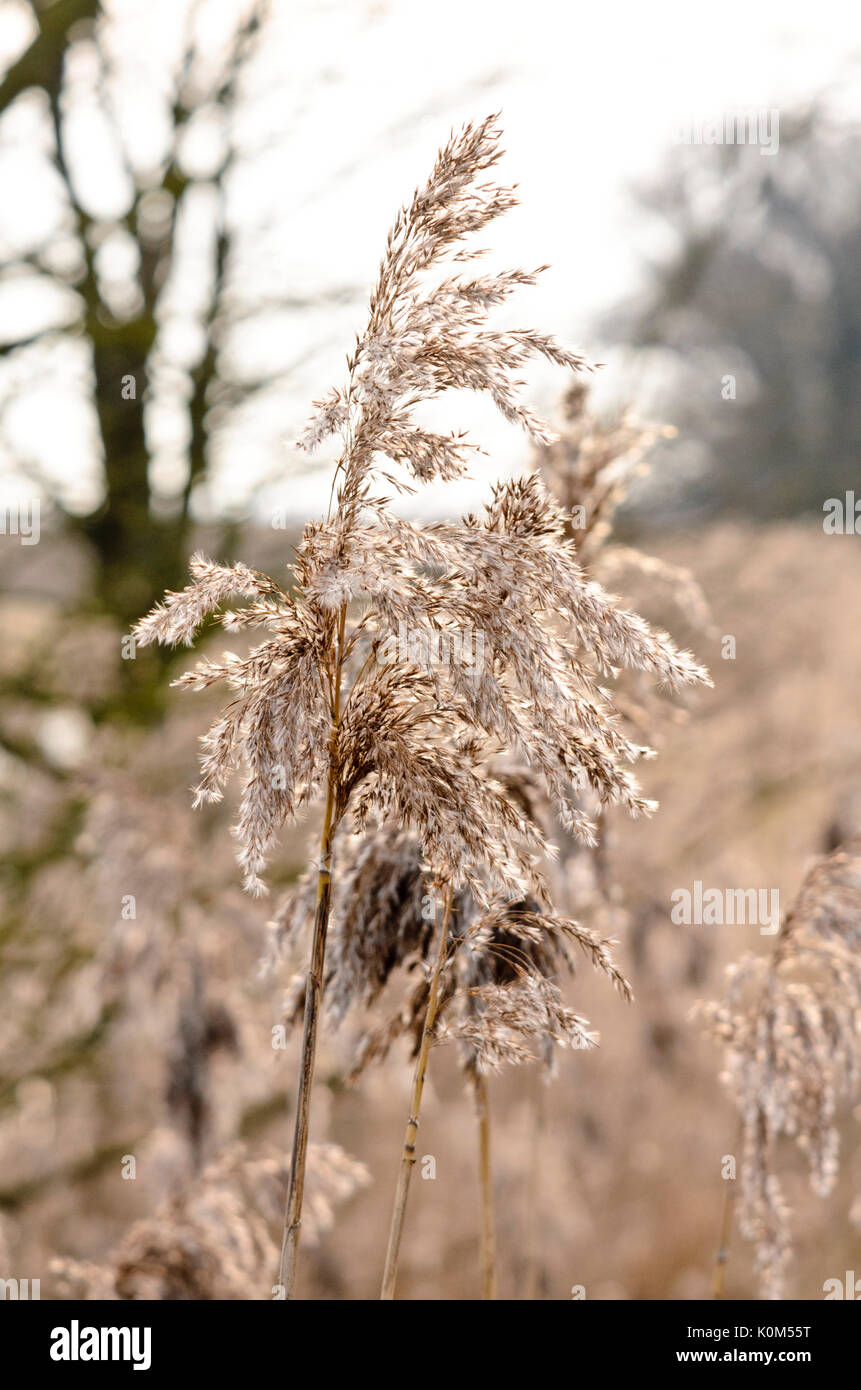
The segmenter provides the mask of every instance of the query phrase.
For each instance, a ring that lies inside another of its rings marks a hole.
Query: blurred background
[[[603,1036],[596,1053],[564,1055],[552,1088],[527,1071],[493,1082],[501,1296],[565,1299],[578,1284],[593,1298],[707,1298],[721,1206],[720,1156],[731,1150],[735,1118],[719,1086],[720,1056],[687,1019],[694,1001],[721,993],[724,966],[744,950],[769,948],[749,927],[672,927],[670,892],[695,880],[777,888],[787,906],[810,860],[858,823],[861,537],[823,531],[823,505],[858,486],[861,451],[861,29],[844,4],[726,3],[707,14],[680,3],[582,12],[548,0],[531,5],[324,0],[114,0],[3,1],[0,7],[0,761],[0,1277],[42,1278],[42,1297],[95,1287],[133,1225],[184,1199],[211,1162],[288,1146],[297,1053],[272,1050],[286,979],[259,971],[271,906],[242,896],[228,829],[231,805],[191,814],[189,790],[208,708],[168,689],[176,659],[124,646],[130,625],[168,588],[182,587],[193,548],[282,574],[304,521],[325,509],[332,458],[306,459],[292,444],[313,399],[341,380],[393,213],[425,176],[451,125],[500,109],[507,150],[501,177],[519,182],[522,205],[496,226],[487,266],[552,264],[509,311],[601,360],[589,408],[673,424],[617,517],[617,534],[696,574],[713,616],[699,628],[643,582],[624,595],[710,665],[717,689],[662,725],[644,783],[662,809],[652,822],[608,826],[606,903],[637,1002],[627,1008],[584,973],[570,995]],[[405,1052],[348,1089],[349,1036],[324,1039],[313,1133],[366,1165],[361,1181],[321,1177],[319,1239],[303,1270],[306,1297],[374,1297],[410,1074]],[[420,1145],[438,1161],[435,1181],[416,1183],[401,1297],[477,1296],[475,1133],[471,1106],[452,1057],[435,1056]],[[846,1116],[842,1181],[827,1202],[811,1199],[790,1151],[785,1156],[799,1245],[790,1294],[821,1298],[823,1280],[859,1266],[861,1239],[851,1223],[855,1139]],[[479,503],[490,479],[534,463],[525,442],[477,403],[455,400],[450,415],[488,450],[470,481],[434,487],[401,505],[418,515],[449,515]],[[307,861],[305,828],[286,838],[273,875],[276,901]],[[538,367],[529,377],[536,406],[563,422],[559,373]],[[756,1296],[749,1252],[736,1240],[727,1280],[730,1297]],[[708,133],[751,113],[768,140],[716,144]],[[180,1277],[158,1296],[182,1296]]]

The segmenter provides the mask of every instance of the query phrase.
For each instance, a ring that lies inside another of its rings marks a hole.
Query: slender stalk
[[[340,720],[341,684],[346,608],[342,606],[339,619],[335,667],[332,685],[332,723],[326,800],[322,833],[311,960],[306,985],[302,1052],[297,1097],[296,1117],[280,1264],[279,1281],[284,1290],[285,1299],[293,1299],[298,1258],[318,1025],[322,999],[326,944],[331,896],[332,845],[336,828],[337,775],[336,746]]]
[[[735,1180],[727,1180],[724,1194],[719,1245],[715,1255],[713,1270],[712,1285],[713,1298],[718,1301],[724,1298],[724,1275],[729,1256],[729,1245],[732,1231],[733,1207],[735,1196]]]
[[[722,1300],[724,1295],[725,1271],[729,1256],[729,1249],[732,1233],[734,1204],[737,1193],[737,1178],[725,1179],[725,1187],[723,1200],[719,1243],[715,1256],[712,1278],[712,1293],[715,1300]],[[743,1129],[740,1123],[737,1135],[734,1156],[736,1163],[743,1140]]]
[[[479,1136],[479,1166],[480,1172],[482,1225],[481,1242],[482,1295],[484,1300],[495,1300],[497,1296],[496,1283],[496,1240],[491,1159],[491,1138],[488,1088],[486,1077],[477,1072],[474,1081],[474,1086]]]
[[[450,886],[446,889],[436,962],[431,980],[422,1036],[414,1074],[410,1111],[406,1125],[401,1163],[398,1176],[381,1291],[381,1300],[392,1300],[394,1296],[400,1250],[409,1186],[416,1159],[415,1153],[421,1103],[432,1033],[438,1013],[441,974],[446,955],[448,932],[452,903],[452,891]]]
[[[532,1105],[534,1110],[525,1194],[524,1230],[525,1264],[523,1283],[523,1300],[532,1301],[539,1299],[541,1286],[541,1273],[538,1237],[541,1213],[539,1207],[541,1188],[540,1171],[545,1139],[546,1113],[546,1083],[540,1074],[536,1079],[537,1090],[533,1093]]]

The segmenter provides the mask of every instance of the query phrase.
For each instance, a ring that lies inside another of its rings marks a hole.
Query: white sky
[[[590,322],[634,286],[643,253],[655,248],[654,229],[633,213],[629,184],[660,168],[679,120],[715,118],[735,109],[787,108],[826,87],[845,87],[848,64],[861,52],[861,11],[842,0],[725,0],[711,7],[680,0],[587,6],[557,1],[383,0],[274,0],[267,42],[247,77],[252,100],[239,134],[258,153],[238,168],[230,188],[233,216],[246,231],[240,242],[243,295],[303,301],[251,319],[231,341],[232,364],[243,373],[291,365],[287,385],[224,435],[202,509],[249,506],[263,516],[282,506],[309,515],[325,504],[327,484],[286,442],[306,416],[311,399],[342,379],[344,355],[363,322],[363,305],[392,215],[426,173],[450,126],[501,107],[508,153],[500,177],[520,183],[522,206],[491,228],[495,265],[553,265],[542,286],[515,300],[514,317],[590,349]],[[49,381],[29,382],[12,406],[12,451],[6,441],[6,468],[23,446],[84,505],[92,495],[95,473],[92,426],[80,406],[80,362],[60,353]],[[142,149],[159,140],[159,123],[144,97],[158,87],[161,55],[181,30],[182,2],[116,0],[118,49],[125,51],[125,128]],[[13,114],[16,157],[0,156],[0,243],[14,220],[45,219],[44,189],[37,194],[28,149],[37,133],[14,111],[0,129],[0,149]],[[451,423],[470,425],[493,456],[478,471],[493,477],[525,458],[525,442],[479,403],[460,402]],[[95,185],[121,202],[121,180],[93,128],[82,125],[79,138]],[[165,447],[157,464],[169,484],[181,443],[181,416],[167,394],[153,420]],[[0,324],[44,313],[35,286],[0,285]],[[0,8],[0,61],[23,43],[15,0]],[[549,410],[563,383],[558,372],[543,368],[535,374],[535,404]],[[451,485],[425,501],[436,510],[474,500],[474,486]],[[168,341],[181,361],[190,326],[179,295]],[[206,7],[209,37],[241,0],[211,0]],[[203,123],[196,138],[202,160],[219,132]],[[609,359],[603,378],[612,390],[614,362]],[[182,288],[194,297],[190,269]]]

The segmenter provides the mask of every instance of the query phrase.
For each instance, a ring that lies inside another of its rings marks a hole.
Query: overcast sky
[[[501,108],[507,151],[501,177],[520,183],[521,207],[493,227],[494,265],[553,265],[540,289],[524,292],[514,310],[518,321],[553,331],[590,351],[590,327],[598,315],[635,287],[644,253],[659,251],[654,231],[629,197],[631,183],[660,168],[679,122],[719,118],[732,110],[785,110],[827,86],[838,92],[861,45],[860,12],[843,0],[797,3],[792,0],[725,0],[711,7],[684,0],[586,6],[559,1],[395,0],[274,0],[266,42],[247,75],[249,102],[241,138],[256,154],[239,166],[231,187],[238,223],[249,210],[244,275],[249,301],[263,299],[274,285],[288,304],[276,313],[253,317],[230,344],[241,371],[290,366],[285,387],[223,440],[203,506],[245,508],[253,492],[261,515],[284,503],[302,513],[319,511],[327,486],[288,446],[312,399],[339,382],[392,215],[427,171],[450,126]],[[80,360],[58,356],[49,380],[28,380],[14,406],[3,461],[8,471],[22,439],[83,507],[98,493],[92,428],[80,403]],[[182,0],[124,0],[111,6],[124,74],[125,127],[140,156],[161,137],[145,96],[158,85],[161,56],[181,32]],[[21,226],[50,219],[51,190],[40,183],[27,147],[37,140],[37,122],[18,115],[12,129],[0,132],[0,243],[13,242]],[[451,422],[469,424],[494,456],[481,467],[494,475],[524,458],[524,441],[481,406],[464,403]],[[82,125],[79,140],[107,219],[122,201],[121,179],[95,126]],[[0,285],[0,330],[14,320],[59,312],[41,285]],[[0,66],[11,60],[27,40],[26,8],[9,0],[0,7]],[[538,405],[550,409],[562,383],[550,368],[533,377]],[[240,0],[207,4],[208,42],[236,10]],[[434,508],[458,504],[474,491],[460,484],[430,499]],[[166,477],[170,469],[171,411],[166,404],[161,421]],[[203,124],[197,136],[202,164],[219,133]],[[280,480],[261,491],[256,485],[276,469]]]

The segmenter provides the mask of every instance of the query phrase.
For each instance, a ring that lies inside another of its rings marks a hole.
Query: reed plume
[[[557,439],[535,449],[535,466],[569,519],[567,527],[576,543],[579,563],[603,584],[615,584],[641,576],[664,589],[693,628],[711,636],[716,632],[707,598],[691,570],[650,555],[617,539],[617,514],[635,483],[651,471],[651,456],[661,441],[676,438],[674,427],[641,420],[632,409],[624,409],[601,420],[590,408],[588,384],[581,378],[574,381],[563,399],[563,420]]]
[[[430,910],[436,898],[418,838],[390,825],[339,841],[330,922],[330,946],[324,996],[328,1021],[337,1028],[350,1012],[363,1016],[399,978],[407,978],[405,995],[380,1023],[361,1032],[349,1080],[354,1083],[370,1064],[382,1062],[398,1037],[409,1036],[418,1076],[423,1074],[432,1045],[457,1042],[463,1074],[474,1093],[478,1123],[482,1213],[482,1262],[484,1297],[496,1296],[490,1155],[488,1076],[502,1067],[538,1060],[550,1071],[554,1045],[588,1047],[598,1042],[584,1020],[563,1007],[557,980],[575,967],[573,947],[581,948],[595,967],[607,974],[626,999],[630,987],[613,964],[609,943],[576,923],[543,913],[535,900],[497,902],[483,910],[467,890],[456,894],[449,913],[445,954],[438,972],[433,967],[442,941]],[[273,959],[290,958],[300,946],[313,884],[310,873],[284,900],[273,922]],[[505,773],[505,784],[531,818],[536,819],[531,778]],[[304,1009],[305,977],[297,974],[285,1002],[285,1021],[296,1026]]]
[[[104,1265],[70,1260],[54,1260],[51,1273],[61,1297],[97,1300],[247,1300],[251,1290],[263,1289],[276,1257],[288,1170],[282,1159],[268,1149],[250,1153],[245,1145],[235,1144],[219,1156],[204,1172],[151,1216],[134,1224]],[[305,1239],[314,1246],[334,1222],[334,1209],[370,1183],[368,1170],[336,1144],[310,1146]]]
[[[861,1070],[861,837],[855,837],[812,866],[781,926],[770,957],[748,955],[730,967],[725,1002],[699,1006],[698,1013],[711,1033],[726,1046],[724,1080],[739,1111],[741,1149],[736,1202],[741,1233],[755,1245],[757,1267],[765,1297],[780,1298],[792,1249],[790,1213],[775,1166],[775,1148],[781,1135],[793,1139],[807,1161],[813,1191],[825,1197],[833,1187],[838,1171],[838,1106],[858,1100]],[[715,1292],[722,1295],[722,1279]]]
[[[502,155],[494,116],[451,136],[425,185],[396,217],[371,297],[368,324],[349,359],[347,383],[320,400],[300,442],[308,450],[337,434],[341,442],[327,518],[306,526],[293,567],[294,593],[245,565],[224,567],[194,556],[191,585],[155,609],[135,630],[138,642],[190,643],[201,622],[236,597],[246,606],[218,615],[226,629],[267,628],[270,636],[247,655],[202,662],[177,683],[198,690],[223,680],[234,695],[204,740],[198,801],[218,800],[229,776],[242,763],[244,774],[236,831],[246,888],[257,893],[278,832],[304,808],[323,799],[310,966],[305,987],[303,1046],[280,1278],[289,1299],[294,1293],[316,1043],[325,971],[335,835],[349,809],[355,829],[389,821],[416,833],[435,882],[449,898],[466,888],[478,904],[547,894],[538,867],[547,842],[498,781],[480,772],[490,746],[528,760],[570,831],[592,843],[595,829],[578,804],[577,787],[591,784],[604,803],[618,803],[635,815],[652,809],[626,765],[645,751],[622,733],[600,679],[621,664],[646,672],[673,690],[708,678],[695,660],[584,576],[566,534],[564,516],[534,475],[497,484],[482,516],[422,527],[400,519],[390,509],[391,489],[462,475],[472,447],[462,434],[439,434],[415,423],[415,408],[452,388],[486,392],[504,418],[522,427],[535,443],[548,443],[553,433],[520,398],[518,372],[534,354],[577,372],[588,366],[584,357],[537,331],[488,329],[488,312],[538,273],[518,271],[466,278],[459,272],[429,284],[427,275],[445,260],[466,260],[462,242],[515,204],[514,191],[478,180]],[[406,659],[392,660],[391,638],[403,629],[416,636]],[[484,660],[464,654],[464,632],[483,633]],[[447,950],[443,926],[430,990],[437,989]],[[442,639],[464,659],[441,663],[433,659]]]

